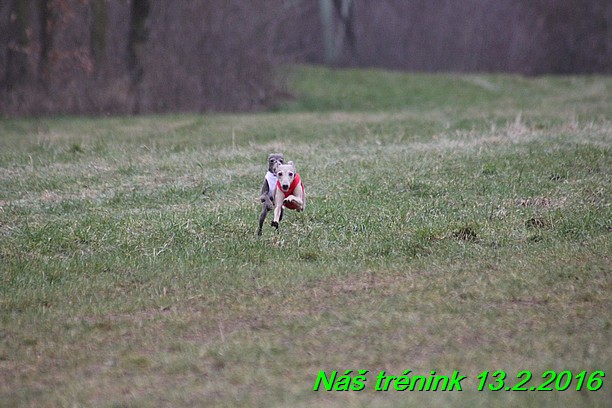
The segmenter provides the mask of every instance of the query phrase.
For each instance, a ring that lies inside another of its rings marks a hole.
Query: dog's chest
[[[277,182],[277,178],[275,174],[269,171],[268,171],[265,176],[265,180],[267,181],[269,189],[268,190],[268,195],[269,197],[273,197],[275,193]]]

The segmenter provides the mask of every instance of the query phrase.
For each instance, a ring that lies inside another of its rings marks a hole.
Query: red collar
[[[290,186],[287,192],[283,191],[280,184],[280,181],[277,181],[277,189],[279,189],[284,194],[285,198],[292,194],[294,194],[293,193],[297,187],[297,186],[301,184],[301,180],[299,174],[296,173],[295,177]]]

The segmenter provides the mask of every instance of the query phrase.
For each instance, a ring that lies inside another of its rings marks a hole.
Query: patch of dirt
[[[452,236],[457,239],[460,240],[471,242],[476,242],[478,241],[478,237],[476,232],[470,227],[469,226],[465,226],[465,227],[460,228],[452,233]]]
[[[549,221],[543,218],[538,217],[534,217],[529,219],[525,222],[525,227],[530,228],[541,229],[549,226]]]

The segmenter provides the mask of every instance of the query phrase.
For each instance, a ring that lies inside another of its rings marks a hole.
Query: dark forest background
[[[50,114],[129,114],[190,111],[194,112],[259,110],[272,106],[287,94],[277,68],[289,63],[322,63],[335,66],[377,67],[413,71],[508,72],[528,75],[612,73],[612,2],[608,0],[203,0],[177,1],[143,0],[1,0],[0,5],[0,111],[3,116]]]

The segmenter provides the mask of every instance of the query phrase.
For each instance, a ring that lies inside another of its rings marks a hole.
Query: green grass
[[[296,97],[271,113],[235,115],[173,115],[127,118],[76,118],[2,119],[0,128],[0,406],[100,406],[104,407],[203,406],[607,406],[610,399],[612,218],[612,80],[608,77],[520,77],[500,75],[435,75],[293,67],[289,75]],[[286,214],[277,234],[267,224],[261,240],[255,236],[260,205],[256,202],[268,152],[281,151],[296,163],[306,185],[307,211]],[[477,391],[479,372],[504,370],[512,387],[520,370],[530,370],[534,377],[527,386],[540,386],[545,370],[606,371],[601,390],[576,392],[576,379],[567,391],[537,392]],[[376,376],[382,370],[394,375],[462,372],[463,392],[374,392]],[[311,391],[319,371],[370,370],[362,392]]]

